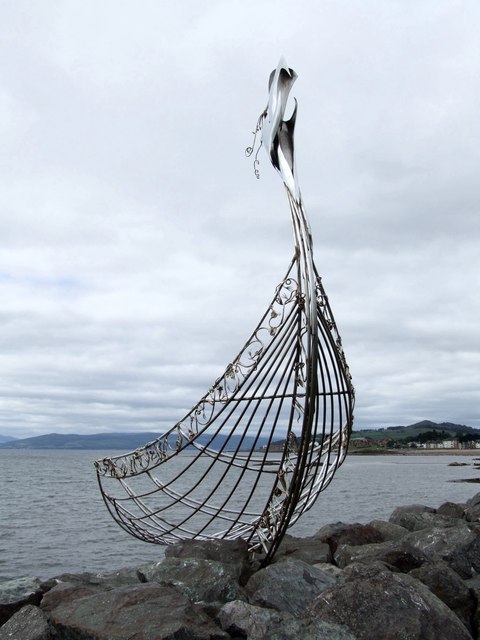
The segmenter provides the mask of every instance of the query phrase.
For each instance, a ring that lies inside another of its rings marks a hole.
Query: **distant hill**
[[[9,436],[1,435],[0,433],[0,443],[1,443],[12,441],[17,439],[11,436]]]
[[[145,433],[107,433],[86,435],[70,434],[58,434],[54,433],[10,441],[0,444],[0,449],[84,449],[88,450],[101,449],[121,449],[127,451],[132,450],[158,437],[155,433],[143,432]]]
[[[21,439],[10,440],[0,444],[0,450],[11,449],[19,450],[34,449],[86,450],[119,450],[123,452],[132,451],[156,439],[161,434],[148,432],[138,433],[109,433],[85,435],[71,434],[51,434]],[[253,437],[246,437],[242,443],[241,450],[250,450],[253,446]],[[226,449],[236,449],[240,436],[231,436]],[[212,446],[221,447],[225,442],[226,436],[217,436]],[[205,445],[210,441],[211,435],[203,435],[198,438],[199,443]],[[258,449],[267,441],[262,437],[255,445]]]
[[[50,434],[28,438],[18,439],[0,435],[0,450],[11,449],[19,450],[24,449],[94,450],[130,452],[157,438],[160,434],[148,432],[138,433],[107,433],[86,435],[70,434]],[[452,436],[469,433],[480,434],[480,429],[448,422],[438,423],[427,420],[406,426],[395,426],[376,429],[354,431],[351,438],[367,438],[373,440],[391,439],[396,440],[414,436],[422,432],[435,430],[448,432]],[[246,437],[242,444],[241,450],[251,450],[253,446],[258,449],[265,445],[268,440],[261,438],[254,444],[252,437]],[[227,450],[235,449],[239,441],[239,436],[232,436],[228,443]],[[224,444],[226,436],[216,436],[213,446],[218,449]],[[199,437],[198,442],[204,445],[208,443],[211,436],[207,434]]]
[[[429,420],[425,420],[408,426],[396,426],[374,429],[354,431],[351,438],[368,438],[373,440],[394,439],[392,440],[403,439],[409,437],[413,437],[422,432],[435,430],[448,432],[452,436],[470,433],[475,434],[480,434],[480,430],[469,426],[456,424],[449,422],[436,423]]]

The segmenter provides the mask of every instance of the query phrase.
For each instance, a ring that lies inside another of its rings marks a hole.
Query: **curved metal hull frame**
[[[271,83],[269,106],[261,116],[257,130],[262,129],[262,141],[270,152],[272,162],[284,180],[292,219],[295,243],[295,255],[266,312],[238,355],[189,413],[165,434],[131,453],[95,462],[101,492],[111,515],[130,534],[146,542],[167,544],[186,539],[246,539],[251,551],[260,553],[263,564],[270,562],[287,529],[314,503],[320,492],[327,487],[346,454],[353,421],[354,392],[340,337],[324,289],[313,260],[312,239],[294,173],[293,146],[293,128],[296,112],[287,124],[282,120],[289,88],[297,76],[281,62]],[[247,437],[251,447],[244,450]],[[266,440],[267,444],[259,449],[258,444]]]

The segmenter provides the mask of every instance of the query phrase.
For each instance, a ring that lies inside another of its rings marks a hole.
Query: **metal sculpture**
[[[237,356],[188,414],[166,433],[129,454],[98,460],[95,464],[102,495],[113,518],[129,533],[146,542],[169,544],[185,539],[246,539],[251,551],[259,553],[263,564],[270,562],[285,532],[315,501],[321,491],[327,487],[346,454],[353,418],[354,393],[339,334],[320,278],[313,261],[311,234],[296,177],[294,154],[294,129],[297,105],[288,121],[283,119],[290,90],[297,76],[282,60],[270,77],[268,106],[258,120],[255,136],[261,132],[261,142],[284,182],[292,218],[295,246],[294,257],[270,304],[255,330]],[[253,164],[258,177],[258,150]],[[255,143],[247,149],[247,155],[253,154]]]

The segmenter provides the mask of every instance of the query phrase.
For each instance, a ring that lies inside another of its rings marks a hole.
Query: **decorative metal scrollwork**
[[[316,500],[320,492],[327,487],[346,454],[353,421],[354,392],[339,333],[324,289],[313,260],[312,239],[297,180],[294,156],[294,133],[296,106],[290,120],[283,120],[289,92],[297,76],[282,60],[270,78],[268,104],[257,122],[253,146],[246,150],[248,157],[254,153],[257,134],[284,183],[291,212],[295,245],[294,258],[258,325],[239,353],[191,411],[167,432],[133,452],[97,461],[95,465],[102,495],[111,514],[121,527],[141,540],[161,544],[170,544],[183,539],[234,539],[240,537],[248,541],[251,551],[261,554],[263,564],[270,562],[285,532]],[[254,161],[255,172],[258,178],[258,149]]]

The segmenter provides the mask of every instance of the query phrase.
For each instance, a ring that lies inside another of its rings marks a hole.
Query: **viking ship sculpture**
[[[296,176],[294,156],[294,131],[297,103],[289,120],[284,119],[289,92],[298,75],[282,61],[270,77],[268,104],[258,121],[255,133],[284,182],[292,220],[295,246],[293,259],[258,325],[239,353],[191,411],[167,432],[133,452],[96,461],[95,465],[103,498],[113,518],[130,534],[146,542],[168,544],[187,539],[244,539],[264,565],[271,561],[288,527],[313,505],[319,495],[329,484],[346,455],[353,418],[354,392],[340,337],[324,289],[313,260],[312,239]],[[258,175],[258,149],[254,159],[255,170]],[[246,154],[252,155],[256,141]]]

